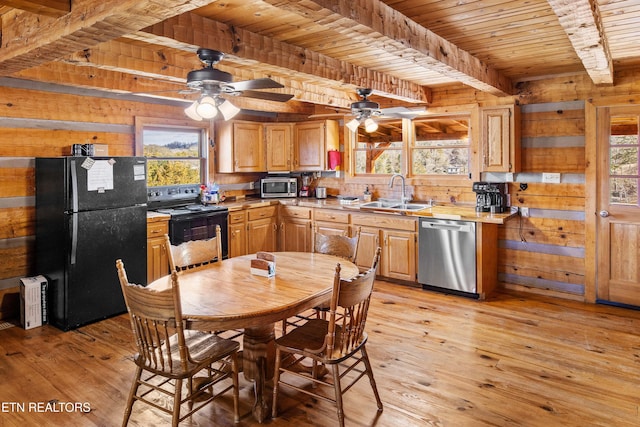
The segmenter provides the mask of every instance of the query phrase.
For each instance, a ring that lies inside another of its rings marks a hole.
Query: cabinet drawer
[[[315,221],[336,222],[348,224],[350,219],[350,214],[346,212],[338,211],[337,210],[317,209],[315,212]]]
[[[373,214],[369,215],[363,214],[352,214],[352,224],[380,228],[386,228],[409,231],[417,231],[417,219],[413,218],[412,219],[400,218],[396,216],[384,214]]]
[[[153,222],[147,224],[147,238],[161,237],[168,233],[168,221],[163,221],[161,222]]]
[[[251,221],[275,216],[276,212],[277,206],[273,205],[275,206],[270,206],[252,209],[248,209],[248,220]]]
[[[281,214],[284,216],[297,218],[304,219],[311,219],[311,214],[312,210],[310,208],[295,206],[281,206]]]
[[[229,212],[229,214],[228,218],[229,224],[236,224],[240,223],[245,222],[246,218],[246,212],[244,211],[239,211],[237,212]]]

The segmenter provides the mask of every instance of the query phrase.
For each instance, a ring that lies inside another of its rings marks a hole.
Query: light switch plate
[[[542,182],[545,183],[560,183],[561,175],[560,173],[543,173],[542,176]]]
[[[505,182],[513,182],[514,180],[514,174],[512,173],[506,173],[505,176]]]

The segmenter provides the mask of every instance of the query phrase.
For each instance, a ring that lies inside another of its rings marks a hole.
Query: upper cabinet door
[[[520,172],[520,111],[519,106],[510,106],[486,107],[481,109],[481,140],[482,172]]]
[[[292,149],[292,126],[289,124],[264,124],[266,148],[266,161],[267,171],[271,172],[278,171],[292,171],[292,161],[291,157]]]
[[[295,124],[294,147],[294,170],[299,171],[320,171],[326,169],[327,157],[328,150],[338,150],[339,146],[339,129],[337,121],[331,120],[319,121],[301,123]]]
[[[232,122],[222,122],[216,125],[218,164],[218,172],[228,173],[233,172],[265,172],[266,168],[264,150],[263,127],[261,123],[236,121]]]

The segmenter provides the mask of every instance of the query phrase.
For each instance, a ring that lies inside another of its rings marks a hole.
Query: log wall
[[[511,221],[499,230],[499,275],[501,286],[580,300],[585,296],[585,252],[592,248],[585,248],[585,201],[588,197],[585,181],[585,103],[614,104],[640,104],[640,72],[624,71],[616,73],[616,85],[608,88],[595,88],[585,76],[565,77],[518,84],[518,95],[499,99],[464,87],[434,90],[433,106],[472,104],[484,106],[518,102],[522,107],[522,171],[509,186],[512,205],[530,207],[530,218]],[[17,317],[18,284],[21,277],[34,275],[35,216],[34,157],[69,155],[72,144],[89,142],[109,145],[109,155],[121,156],[134,155],[134,116],[183,118],[182,107],[102,96],[89,92],[66,93],[37,85],[38,89],[7,87],[0,87],[0,179],[0,252],[4,261],[0,269],[0,318]],[[422,181],[413,189],[417,198],[434,197],[438,200],[473,203],[475,197],[469,186],[443,180],[436,184]],[[344,178],[325,178],[322,183],[334,193],[361,194],[365,185],[344,182]],[[543,172],[558,172],[563,175],[561,184],[544,184],[541,178]],[[220,176],[221,180],[236,183],[236,178]],[[525,191],[520,188],[521,182],[527,184]]]

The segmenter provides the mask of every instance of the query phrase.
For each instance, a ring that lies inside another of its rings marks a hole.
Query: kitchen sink
[[[372,210],[381,211],[398,212],[400,213],[410,211],[416,211],[429,208],[433,207],[431,204],[415,203],[402,203],[396,202],[378,201],[365,203],[360,205],[360,210]]]

